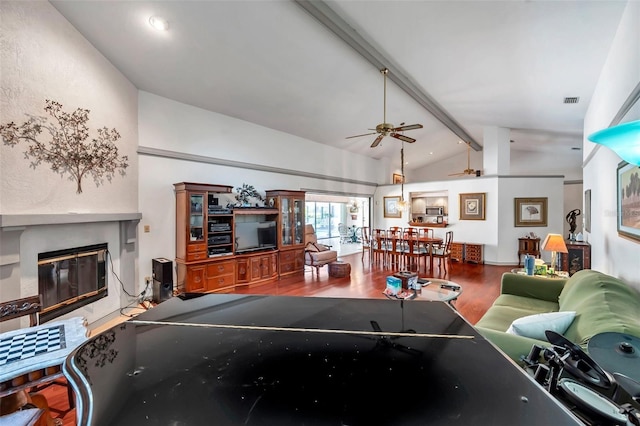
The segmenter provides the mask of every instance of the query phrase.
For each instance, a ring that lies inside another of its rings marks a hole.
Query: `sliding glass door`
[[[306,214],[305,223],[313,225],[318,239],[323,239],[337,237],[339,236],[338,229],[338,223],[344,223],[346,216],[346,203],[317,202],[311,201],[306,201]]]

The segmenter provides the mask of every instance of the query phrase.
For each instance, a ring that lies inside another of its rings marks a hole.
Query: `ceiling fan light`
[[[624,160],[631,164],[640,165],[640,120],[638,120],[603,129],[588,136],[588,140],[605,146],[612,150]]]

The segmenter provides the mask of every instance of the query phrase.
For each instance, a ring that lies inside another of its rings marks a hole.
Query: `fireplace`
[[[43,300],[43,308],[40,314],[41,322],[45,322],[60,316],[107,296],[106,273],[106,260],[108,252],[108,243],[102,243],[93,245],[59,250],[38,254],[38,288]]]

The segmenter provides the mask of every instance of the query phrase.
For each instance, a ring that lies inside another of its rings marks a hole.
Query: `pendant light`
[[[397,205],[399,210],[403,211],[407,210],[409,206],[409,202],[404,199],[404,182],[405,178],[404,173],[404,142],[402,142],[401,153],[401,195],[400,200]]]

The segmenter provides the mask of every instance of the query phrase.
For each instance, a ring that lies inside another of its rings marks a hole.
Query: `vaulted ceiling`
[[[373,158],[391,158],[396,164],[401,141],[387,136],[377,148],[370,147],[377,135],[345,138],[369,132],[383,121],[383,78],[379,68],[390,68],[386,100],[386,121],[394,125],[420,123],[424,128],[403,132],[418,141],[404,146],[409,170],[465,152],[465,146],[457,143],[463,139],[480,149],[485,126],[511,128],[512,150],[558,153],[581,147],[583,119],[625,6],[625,1],[418,1],[288,1],[284,0],[228,1],[81,1],[55,0],[50,2],[139,89]],[[152,15],[164,17],[170,25],[167,32],[157,32],[147,23]],[[578,98],[576,103],[565,103],[565,98]],[[579,165],[583,157],[579,153],[573,157]]]

